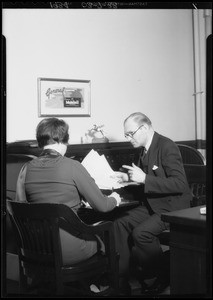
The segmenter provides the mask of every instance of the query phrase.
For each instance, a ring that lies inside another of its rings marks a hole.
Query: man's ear
[[[143,127],[146,131],[150,128],[149,127],[148,124],[145,123]]]

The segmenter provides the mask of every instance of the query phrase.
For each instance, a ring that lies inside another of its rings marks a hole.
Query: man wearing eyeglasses
[[[132,253],[136,259],[136,264],[139,264],[144,272],[154,266],[156,273],[159,277],[154,284],[147,292],[158,293],[168,285],[168,278],[163,278],[158,270],[162,270],[162,262],[163,252],[158,239],[158,235],[163,231],[168,228],[168,224],[161,221],[161,213],[190,207],[190,202],[192,198],[186,177],[180,152],[178,147],[175,142],[166,137],[159,134],[153,129],[150,119],[145,115],[137,111],[124,120],[124,132],[125,136],[130,142],[134,148],[141,148],[140,157],[136,166],[133,162],[132,166],[125,165],[121,166],[128,172],[115,172],[121,182],[132,181],[141,187],[141,195],[142,205],[126,212],[124,216],[119,217],[114,223],[117,250],[120,254],[120,285],[125,287],[127,292],[128,283],[129,261]],[[129,240],[132,240],[132,244],[129,247]]]

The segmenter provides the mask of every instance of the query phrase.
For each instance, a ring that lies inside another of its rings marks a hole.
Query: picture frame
[[[91,84],[90,80],[63,79],[49,78],[44,78],[38,77],[38,113],[39,117],[46,117],[50,116],[55,117],[59,116],[68,117],[70,116],[75,117],[83,116],[85,117],[89,117],[91,113]]]

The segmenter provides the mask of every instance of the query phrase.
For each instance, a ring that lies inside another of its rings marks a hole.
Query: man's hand
[[[117,205],[115,206],[119,206],[120,202],[121,202],[121,198],[119,194],[117,192],[113,192],[107,197],[114,197],[116,199]]]
[[[129,179],[128,174],[123,172],[115,171],[113,176],[110,177],[118,179],[119,184],[120,183],[123,182],[127,182]]]
[[[146,175],[142,170],[143,169],[141,169],[133,163],[132,162],[132,166],[124,165],[122,165],[122,167],[128,169],[128,173],[130,180],[138,183],[145,183],[145,179]]]

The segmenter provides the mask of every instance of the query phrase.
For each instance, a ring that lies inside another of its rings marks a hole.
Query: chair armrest
[[[90,225],[86,225],[87,229],[86,230],[87,233],[96,234],[100,236],[105,246],[105,251],[108,256],[111,257],[111,263],[114,264],[112,263],[116,264],[116,260],[118,258],[118,254],[116,254],[115,243],[115,238],[114,231],[113,222],[109,221],[103,221]]]
[[[64,224],[66,228],[66,229],[71,235],[73,231],[83,232],[85,233],[96,234],[105,231],[111,231],[113,227],[113,222],[109,221],[102,221],[92,224],[88,224],[84,223],[73,209],[65,205],[60,204],[61,214],[61,218],[62,216],[61,222],[64,218],[66,224]]]
[[[112,221],[101,221],[94,224],[89,225],[83,222],[79,217],[75,211],[67,206],[62,204],[60,205],[61,211],[61,216],[63,216],[61,220],[61,225],[64,225],[66,229],[65,230],[71,234],[73,234],[73,231],[77,232],[76,231],[87,234],[97,235],[101,237],[105,245],[106,254],[112,257],[113,262],[116,256],[115,245],[114,227]],[[65,219],[65,223],[64,224],[63,219]]]
[[[87,233],[96,234],[106,231],[110,231],[113,230],[113,222],[109,221],[102,221],[92,224],[88,225],[84,223],[85,227],[85,230]]]

